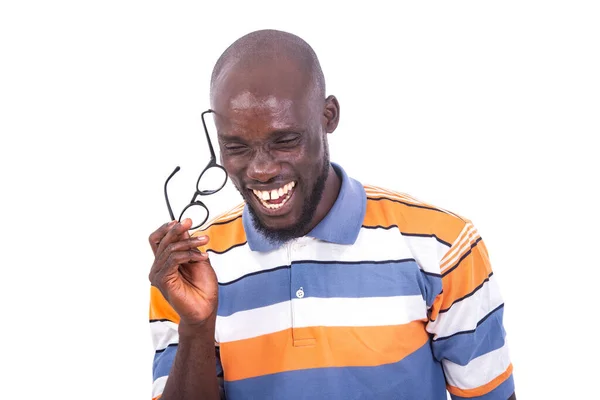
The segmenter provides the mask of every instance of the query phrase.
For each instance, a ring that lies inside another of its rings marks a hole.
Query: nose
[[[271,154],[263,149],[258,149],[254,154],[247,167],[247,176],[251,179],[263,183],[268,182],[275,177],[280,174],[281,168],[279,162],[273,158]]]

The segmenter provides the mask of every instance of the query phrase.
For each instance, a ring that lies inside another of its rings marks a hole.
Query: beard
[[[308,197],[304,199],[302,211],[299,219],[297,223],[289,227],[281,229],[272,229],[263,224],[259,217],[257,212],[253,207],[243,191],[238,190],[244,199],[253,223],[254,228],[263,235],[266,239],[272,243],[280,244],[304,235],[307,227],[312,221],[318,205],[322,199],[325,186],[329,171],[330,164],[328,146],[327,142],[324,138],[324,151],[323,164],[319,174]]]

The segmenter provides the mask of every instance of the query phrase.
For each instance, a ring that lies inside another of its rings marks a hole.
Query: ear
[[[338,101],[335,96],[331,95],[325,99],[324,115],[326,120],[325,129],[327,133],[331,133],[335,131],[339,122],[340,112],[340,106]]]

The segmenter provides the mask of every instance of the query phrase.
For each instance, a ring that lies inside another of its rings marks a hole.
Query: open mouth
[[[282,208],[288,201],[292,197],[296,183],[292,181],[276,189],[271,190],[267,191],[256,190],[252,190],[255,196],[258,200],[261,205],[267,209],[272,210],[277,210]]]

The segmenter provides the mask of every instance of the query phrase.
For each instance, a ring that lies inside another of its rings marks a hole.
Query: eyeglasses
[[[202,121],[210,153],[210,161],[199,176],[196,185],[196,190],[189,204],[184,208],[179,217],[178,222],[185,218],[191,218],[196,224],[190,229],[196,229],[204,224],[208,219],[209,215],[209,211],[205,204],[197,198],[200,196],[204,196],[213,194],[218,192],[225,186],[228,176],[224,168],[216,162],[216,158],[205,121],[205,114],[214,112],[209,109],[201,114]],[[167,186],[171,178],[181,169],[178,165],[164,183],[164,193],[167,206],[171,220],[175,219],[170,203],[167,192]]]

